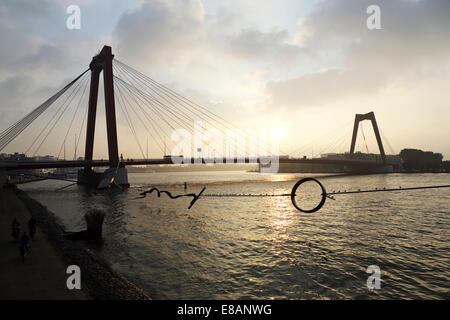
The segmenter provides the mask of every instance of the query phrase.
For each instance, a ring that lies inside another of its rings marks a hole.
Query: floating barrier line
[[[359,193],[380,192],[385,192],[402,191],[413,190],[426,189],[445,188],[449,188],[450,186],[450,185],[436,185],[432,186],[412,187],[401,188],[403,187],[395,188],[390,188],[376,189],[364,190],[350,191],[346,191],[340,192],[342,191],[327,193],[327,195],[335,195],[352,194]]]
[[[324,205],[327,198],[330,199],[335,200],[334,195],[356,194],[360,193],[383,192],[390,192],[405,191],[425,189],[450,188],[450,185],[435,185],[429,186],[411,187],[401,188],[403,187],[395,188],[372,189],[368,190],[345,191],[340,191],[327,193],[324,187],[317,179],[311,178],[305,178],[298,181],[294,186],[291,193],[291,201],[295,208],[302,212],[308,213],[312,213],[318,211]],[[297,203],[296,197],[296,192],[300,185],[308,181],[312,181],[318,184],[322,190],[321,199],[320,203],[315,207],[311,209],[307,210],[301,208],[300,203]]]
[[[344,191],[331,192],[327,193],[326,192],[326,196],[338,195],[353,194],[361,193],[382,192],[407,191],[410,190],[428,189],[443,188],[449,188],[450,185],[436,185],[434,186],[411,187],[401,188],[403,187],[395,188],[372,189],[366,190]],[[204,194],[203,197],[286,197],[291,196],[292,193],[287,193],[283,194]]]
[[[284,197],[291,196],[291,193],[286,193],[288,194],[206,194],[202,196],[204,197]]]
[[[198,194],[191,193],[176,195],[172,195],[169,191],[161,190],[155,187],[141,193],[138,195],[140,196],[134,199],[140,199],[145,198],[147,194],[156,193],[159,198],[162,194],[166,194],[169,198],[174,199],[182,197],[191,197],[193,198],[188,208],[189,210],[200,197],[215,197],[219,198],[230,197],[291,197],[291,201],[295,208],[301,212],[310,213],[316,212],[324,205],[327,198],[330,199],[335,200],[334,195],[356,194],[360,193],[383,192],[389,192],[404,191],[426,189],[450,188],[450,185],[439,185],[415,187],[373,189],[365,190],[347,191],[345,190],[341,192],[340,190],[336,192],[327,193],[323,185],[315,178],[305,178],[300,180],[295,184],[290,193],[274,194],[203,194],[206,188],[205,186]],[[321,201],[317,206],[311,209],[303,209],[297,201],[296,196],[296,192],[300,185],[309,181],[317,183],[321,189]]]

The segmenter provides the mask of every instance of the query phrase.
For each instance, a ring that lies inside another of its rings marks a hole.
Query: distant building
[[[336,163],[310,163],[306,162],[302,163],[280,163],[278,173],[333,173],[354,172],[358,172],[359,168],[339,163],[339,161]],[[321,154],[319,158],[311,158],[310,160],[356,160],[368,161],[382,163],[383,160],[381,154],[365,153],[357,152],[353,154],[347,153],[333,153]],[[364,169],[364,172],[393,172],[401,170],[402,164],[401,158],[397,155],[386,155],[386,163],[374,169]],[[305,155],[302,159],[307,160]]]
[[[382,158],[380,154],[367,153],[355,152],[353,155],[347,152],[345,153],[331,153],[323,154],[322,153],[321,158],[331,159],[348,160],[348,159],[355,160],[368,160],[381,162]],[[401,158],[397,155],[386,155],[386,158],[387,164],[395,166],[401,166]]]
[[[26,157],[26,155],[22,153],[15,152],[14,154],[8,154],[4,153],[0,154],[0,160],[11,161],[17,161],[30,160],[30,158]]]
[[[46,156],[37,156],[33,157],[33,160],[38,161],[57,161],[58,159],[57,157],[49,155],[44,155]]]
[[[12,155],[13,160],[16,160],[20,161],[27,160],[27,159],[26,155],[21,153],[15,152],[14,155]]]
[[[0,153],[0,160],[13,162],[16,161],[57,161],[58,159],[57,157],[49,155],[41,156],[27,157],[26,154],[16,152],[13,154]]]

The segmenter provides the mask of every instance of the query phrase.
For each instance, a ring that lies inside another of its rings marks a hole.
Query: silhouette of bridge
[[[61,160],[57,161],[19,161],[11,162],[5,161],[0,167],[8,171],[19,170],[41,169],[62,168],[100,167],[106,167],[110,166],[110,160],[96,160],[86,161],[82,160],[76,161],[70,161]],[[316,164],[334,164],[347,166],[376,167],[383,166],[382,162],[375,160],[330,159],[324,158],[285,158],[281,157],[276,160],[280,163],[293,163]],[[262,158],[252,158],[247,157],[243,158],[236,158],[230,159],[224,158],[220,159],[214,158],[183,158],[183,164],[208,164],[213,163],[258,164],[267,162],[260,159]],[[154,159],[135,159],[120,161],[120,165],[126,166],[139,165],[164,165],[179,164],[168,158],[156,158]]]
[[[110,46],[104,46],[100,53],[93,57],[88,69],[31,112],[5,130],[0,135],[0,152],[12,142],[59,99],[64,95],[68,96],[51,119],[33,140],[27,152],[35,147],[35,155],[73,101],[75,96],[82,91],[82,95],[78,102],[78,107],[81,103],[88,84],[89,86],[88,107],[78,137],[78,145],[86,118],[86,129],[84,159],[69,161],[64,160],[46,161],[0,161],[0,170],[13,171],[56,168],[82,168],[78,173],[78,183],[96,186],[113,181],[121,185],[128,185],[126,166],[135,165],[168,165],[178,163],[179,157],[149,158],[145,156],[134,125],[140,121],[157,146],[165,153],[165,138],[170,136],[166,131],[176,127],[187,128],[195,131],[194,120],[198,118],[221,132],[235,128],[232,124],[204,107],[190,100],[114,58]],[[302,158],[276,157],[279,163],[327,164],[347,166],[369,171],[389,165],[386,156],[374,113],[356,114],[350,147],[350,151],[344,158]],[[93,160],[95,127],[96,121],[100,75],[103,71],[104,98],[108,154],[108,160]],[[118,140],[116,118],[116,104],[119,106],[142,155],[142,159],[124,160],[119,158]],[[355,156],[355,145],[360,121],[371,120],[381,157],[373,159],[360,159]],[[184,163],[261,163],[262,157],[250,157],[240,156],[236,155],[231,157],[181,157]],[[73,124],[78,108],[77,106],[64,139],[64,151],[67,136]],[[110,167],[104,172],[94,172],[93,167]],[[257,144],[255,137],[248,135],[243,137]],[[133,111],[136,115],[137,121],[132,120]],[[132,109],[131,102],[136,107]]]

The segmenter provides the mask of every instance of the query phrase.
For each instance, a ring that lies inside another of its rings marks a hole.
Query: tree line
[[[441,153],[436,153],[429,151],[424,151],[417,149],[408,149],[410,148],[401,150],[399,155],[403,162],[403,169],[406,170],[426,172],[450,172],[450,161],[443,161],[443,157]]]

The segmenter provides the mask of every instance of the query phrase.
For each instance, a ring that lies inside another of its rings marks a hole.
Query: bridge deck
[[[65,161],[26,161],[8,162],[0,161],[0,168],[8,171],[15,170],[61,168],[103,167],[109,167],[109,160],[79,161]],[[338,159],[316,158],[308,159],[282,158],[276,159],[273,160],[279,163],[292,163],[315,164],[322,164],[371,167],[376,167],[386,165],[380,161],[348,159]],[[269,157],[266,158],[225,158],[221,159],[193,158],[183,158],[184,164],[196,164],[225,163],[230,164],[234,163],[243,164],[270,164]],[[170,158],[156,158],[154,159],[127,159],[119,163],[124,166],[137,165],[167,165],[180,164],[172,161]]]

